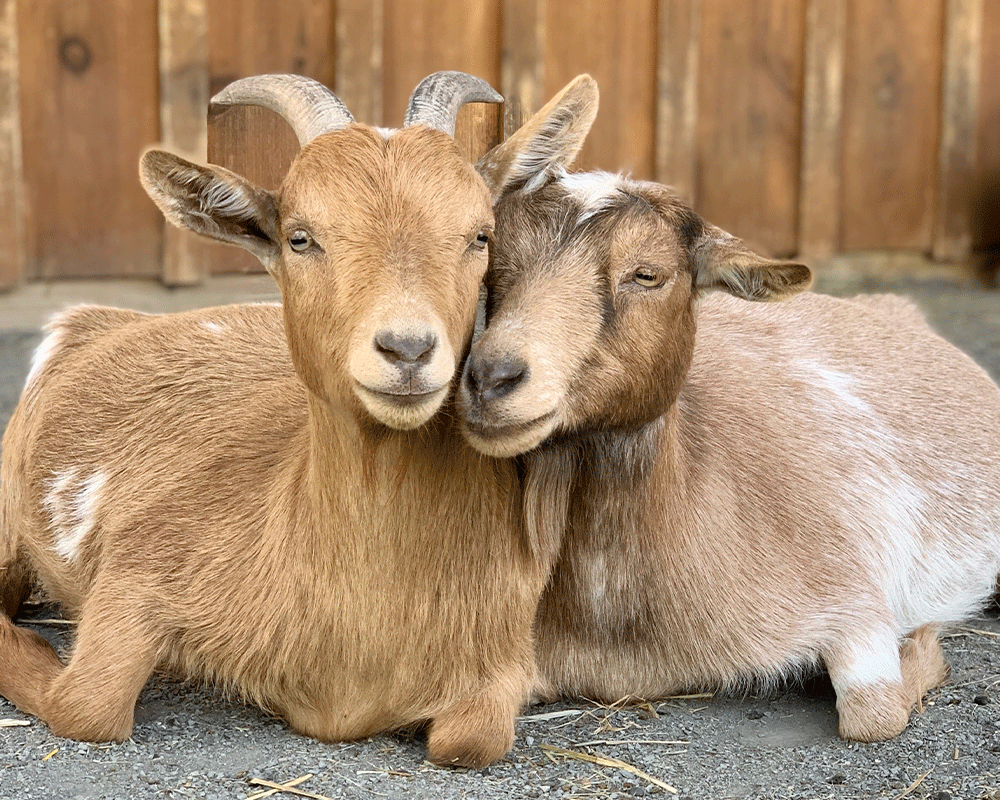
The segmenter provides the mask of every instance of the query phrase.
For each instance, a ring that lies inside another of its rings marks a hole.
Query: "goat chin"
[[[387,427],[399,430],[412,430],[420,427],[430,421],[441,407],[449,393],[449,386],[445,386],[435,391],[420,395],[403,395],[395,396],[388,394],[375,392],[359,387],[355,392],[364,405],[366,411],[376,420]]]

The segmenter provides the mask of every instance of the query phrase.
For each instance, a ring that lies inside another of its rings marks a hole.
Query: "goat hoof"
[[[901,734],[908,725],[911,704],[907,702],[905,690],[901,684],[881,683],[849,690],[838,698],[839,734],[843,739],[864,742],[877,742],[891,739]]]
[[[428,760],[439,766],[461,767],[477,769],[484,767],[505,755],[513,745],[514,727],[513,712],[490,707],[498,704],[467,701],[433,719],[428,735]]]

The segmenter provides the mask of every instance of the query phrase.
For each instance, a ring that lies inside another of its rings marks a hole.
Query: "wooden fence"
[[[208,96],[236,77],[266,72],[298,72],[332,85],[360,121],[399,125],[410,89],[428,72],[456,68],[485,77],[508,98],[503,110],[472,106],[460,118],[459,139],[474,157],[581,71],[593,73],[602,90],[601,111],[579,163],[673,183],[709,219],[771,253],[809,257],[852,250],[908,250],[928,253],[941,260],[967,260],[971,248],[1000,247],[1000,0],[479,0],[0,0],[0,287],[30,280],[83,276],[157,276],[172,284],[195,282],[206,273],[256,268],[235,249],[203,244],[165,224],[138,184],[135,167],[141,150],[155,141],[234,168],[275,187],[295,150],[294,137],[270,112],[238,108],[205,123]]]

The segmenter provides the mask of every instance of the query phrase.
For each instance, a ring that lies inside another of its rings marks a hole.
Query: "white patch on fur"
[[[951,481],[957,464],[941,462],[920,466],[921,442],[907,431],[894,429],[885,411],[876,409],[875,386],[867,386],[863,375],[853,375],[805,358],[794,364],[815,391],[816,419],[826,419],[822,446],[817,442],[818,458],[829,458],[846,470],[840,479],[831,477],[831,489],[839,499],[841,523],[869,570],[869,579],[891,617],[896,637],[929,623],[954,623],[972,614],[992,592],[1000,565],[1000,553],[996,549],[995,516],[991,518],[990,502],[977,502],[959,488],[976,484],[973,478]],[[925,472],[933,473],[933,480],[918,477]]]
[[[34,351],[31,361],[29,372],[25,384],[26,388],[31,386],[37,379],[54,353],[58,350],[62,342],[62,329],[56,325],[56,320],[53,320],[50,326],[50,331],[43,339]]]
[[[210,332],[215,333],[221,333],[226,330],[226,326],[217,322],[209,320],[204,320],[200,322],[201,327]]]
[[[96,528],[101,492],[106,481],[106,474],[99,470],[84,480],[79,479],[79,472],[75,467],[55,475],[49,483],[49,490],[42,502],[49,515],[51,528],[55,538],[53,550],[66,561],[75,561],[79,556],[79,549],[85,539]]]
[[[388,141],[393,134],[397,132],[398,129],[387,128],[383,127],[375,127],[374,129],[384,140]]]
[[[607,208],[621,193],[622,187],[622,177],[617,174],[597,171],[595,172],[567,173],[560,176],[559,182],[567,191],[570,195],[580,203],[582,209],[577,224],[582,224],[596,214]]]
[[[883,632],[879,635],[871,635],[868,639],[853,640],[850,648],[843,656],[843,661],[836,671],[835,686],[867,686],[884,682],[897,682],[902,680],[899,656],[898,641],[891,633]]]

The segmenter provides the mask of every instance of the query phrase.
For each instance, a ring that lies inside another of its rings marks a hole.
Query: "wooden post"
[[[207,136],[206,113],[209,97],[206,0],[160,0],[158,7],[161,141],[165,147],[197,163],[204,163],[207,156]],[[168,286],[187,285],[201,282],[207,273],[206,254],[201,243],[194,234],[167,224],[165,228],[162,279]]]
[[[16,0],[0,0],[0,289],[13,288],[24,278],[24,252],[23,204],[24,200],[23,163],[21,144],[21,125],[19,103],[19,84]]]
[[[671,184],[691,205],[695,203],[695,173],[697,158],[697,131],[700,24],[701,0],[659,0],[658,15],[658,49],[655,160],[655,180]]]
[[[942,122],[938,169],[936,216],[932,256],[939,261],[962,262],[970,257],[972,245],[971,205],[976,154],[976,141],[983,13],[982,0],[948,0],[946,7],[942,97]]]
[[[802,122],[803,132],[798,237],[798,252],[800,257],[819,258],[831,256],[839,248],[841,195],[841,149],[846,21],[846,0],[808,0],[805,40],[805,66]]]
[[[335,29],[336,33],[334,91],[359,122],[377,126],[384,125],[383,98],[383,66],[384,10],[382,0],[339,0],[336,5]]]
[[[503,138],[508,137],[522,125],[525,120],[544,105],[545,76],[544,72],[545,52],[544,0],[503,0],[501,8],[501,83],[499,90],[504,97],[503,122]]]

